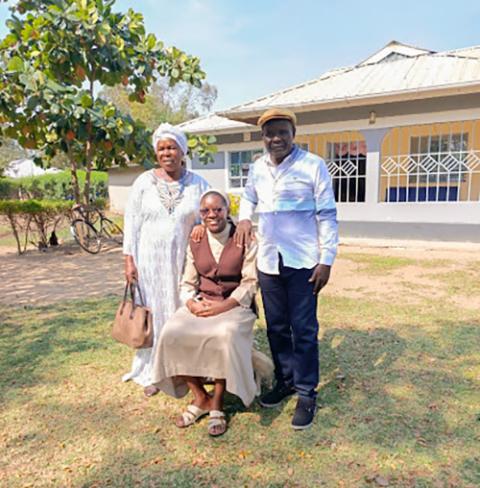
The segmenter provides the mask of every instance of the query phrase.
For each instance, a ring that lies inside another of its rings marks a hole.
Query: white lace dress
[[[154,348],[161,329],[164,323],[179,308],[179,286],[182,275],[189,236],[194,225],[199,222],[199,202],[201,194],[210,187],[206,180],[192,172],[186,171],[179,182],[168,183],[156,176],[153,170],[149,170],[139,176],[133,184],[126,208],[124,219],[124,241],[123,250],[124,254],[133,256],[138,271],[140,288],[147,306],[152,309],[154,325]],[[151,368],[152,348],[138,350],[133,360],[131,371],[123,376],[123,381],[133,380],[144,387],[151,385]]]

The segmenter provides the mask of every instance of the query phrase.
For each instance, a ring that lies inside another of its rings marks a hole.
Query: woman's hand
[[[134,263],[133,257],[129,255],[125,256],[125,275],[126,281],[130,284],[135,281],[138,281],[138,272],[136,267]]]
[[[196,313],[192,312],[199,317],[208,317],[215,316],[228,311],[240,305],[235,299],[231,298],[227,298],[226,300],[220,301],[216,301],[204,299],[200,302],[201,308]]]
[[[196,243],[200,242],[203,237],[205,233],[206,228],[203,224],[199,224],[195,226],[194,227],[190,235],[190,238]]]
[[[198,316],[198,313],[204,308],[203,304],[203,300],[199,301],[193,299],[189,299],[186,303],[186,306],[190,312],[194,315]]]
[[[233,237],[235,244],[239,247],[248,247],[251,242],[255,238],[253,229],[252,228],[252,222],[247,219],[240,221],[237,225],[235,233]]]

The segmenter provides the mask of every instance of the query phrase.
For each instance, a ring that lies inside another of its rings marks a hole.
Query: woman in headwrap
[[[175,127],[166,123],[160,125],[153,135],[153,144],[157,159],[158,166],[141,174],[133,184],[126,208],[124,220],[124,238],[125,274],[128,282],[137,281],[146,306],[150,307],[153,313],[154,333],[154,348],[164,323],[179,307],[179,285],[182,273],[189,236],[195,224],[199,222],[199,206],[200,196],[210,187],[205,179],[186,169],[182,163],[187,153],[187,140],[185,134]],[[152,348],[136,351],[130,372],[123,376],[124,381],[132,380],[143,386],[145,395],[150,397],[159,391],[152,385],[151,370]]]

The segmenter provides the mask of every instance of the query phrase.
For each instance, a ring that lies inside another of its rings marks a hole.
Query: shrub
[[[24,253],[28,243],[29,235],[33,233],[39,248],[44,248],[48,247],[48,236],[50,232],[54,230],[60,221],[68,215],[74,202],[62,200],[32,200],[0,200],[0,216],[4,220],[9,223],[17,244],[17,250],[19,254]]]
[[[10,199],[8,198],[51,200],[74,200],[74,193],[71,180],[71,174],[68,170],[57,173],[40,175],[40,176],[25,177],[16,179],[10,178],[0,178],[0,199]],[[108,176],[106,172],[96,171],[91,172],[91,199],[102,198],[108,198]],[[78,177],[81,185],[83,185],[85,180],[85,171],[78,171]]]
[[[17,179],[0,177],[0,199],[9,199],[18,198],[18,196],[20,185],[19,181]]]
[[[236,194],[230,194],[232,193],[228,194],[230,201],[230,215],[234,217],[238,217],[239,208],[240,202],[240,196]]]

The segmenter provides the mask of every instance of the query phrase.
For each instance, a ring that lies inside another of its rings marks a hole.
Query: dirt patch
[[[357,245],[353,242],[339,247],[339,254],[333,269],[331,280],[324,293],[356,299],[372,299],[401,301],[415,305],[426,298],[437,300],[445,300],[470,309],[480,309],[480,299],[472,297],[467,289],[453,288],[446,277],[464,273],[480,270],[480,247],[451,248],[431,247],[427,242],[424,247],[414,246],[376,245],[362,242]],[[74,244],[46,252],[30,251],[22,256],[17,256],[13,249],[0,248],[0,279],[2,284],[1,303],[38,305],[76,299],[102,297],[112,294],[118,295],[122,294],[124,281],[122,250],[118,247],[102,250],[98,255],[89,255]],[[378,256],[378,262],[372,267],[372,259]],[[472,283],[478,278],[471,276]],[[369,255],[364,260],[361,255]],[[386,260],[381,257],[392,258]]]
[[[432,249],[427,242],[422,249],[416,242],[414,246],[394,246],[356,245],[352,244],[340,246],[338,257],[333,270],[331,282],[326,293],[357,299],[366,298],[405,303],[414,305],[422,303],[426,299],[447,301],[456,306],[463,306],[469,309],[480,309],[480,297],[475,293],[480,270],[480,246],[472,245],[457,249],[450,247],[442,248],[437,246]],[[462,281],[461,286],[452,287],[452,281],[457,282]]]
[[[29,305],[39,305],[83,298],[103,297],[109,294],[121,294],[123,290],[123,266],[122,251],[119,247],[102,250],[98,255],[91,255],[84,252],[77,246],[64,246],[44,252],[30,251],[21,256],[16,255],[12,250],[0,247],[0,280],[2,284],[1,303]]]

